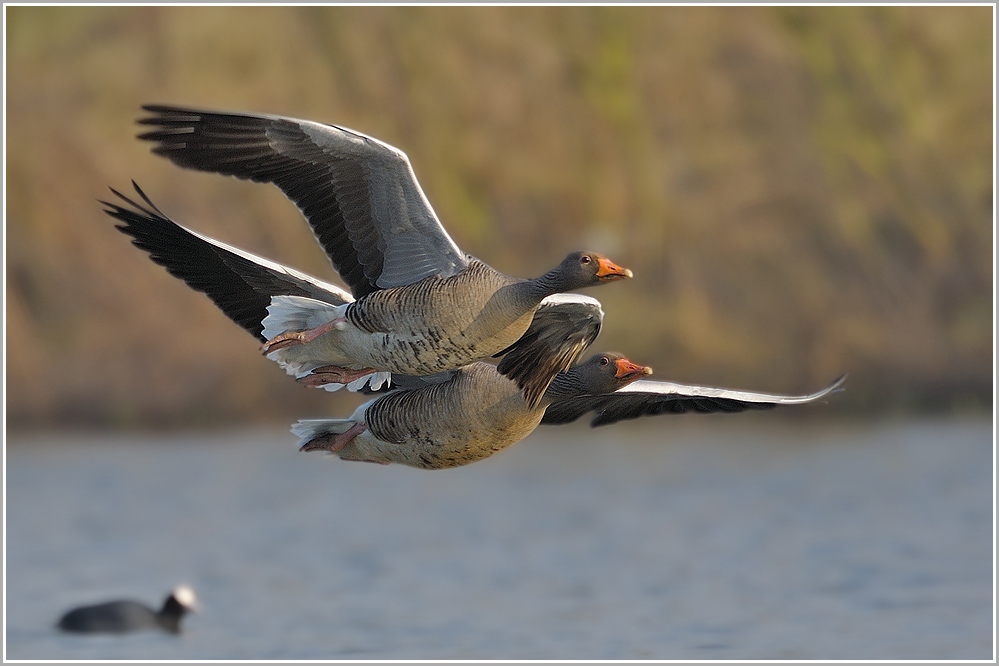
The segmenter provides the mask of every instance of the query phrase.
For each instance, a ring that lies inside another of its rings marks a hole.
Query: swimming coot
[[[111,601],[95,605],[80,607],[69,611],[60,619],[58,626],[62,631],[84,633],[123,633],[146,630],[157,629],[172,633],[180,633],[180,619],[188,612],[197,610],[197,602],[194,592],[190,587],[183,585],[174,589],[158,612],[141,603],[128,600]]]

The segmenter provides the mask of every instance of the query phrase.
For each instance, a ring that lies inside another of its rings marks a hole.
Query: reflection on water
[[[992,427],[986,422],[925,422],[872,426],[781,425],[755,414],[638,422],[593,430],[580,426],[541,429],[523,443],[470,467],[439,471],[377,466],[295,451],[295,438],[284,432],[167,436],[13,437],[8,445],[6,475],[6,657],[20,659],[992,659]],[[156,604],[181,581],[194,586],[204,610],[187,618],[185,635],[76,636],[59,634],[51,627],[63,609],[122,596]]]

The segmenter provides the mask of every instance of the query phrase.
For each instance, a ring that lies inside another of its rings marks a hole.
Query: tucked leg
[[[336,453],[341,450],[356,437],[366,429],[365,423],[356,423],[343,433],[330,433],[313,439],[302,446],[299,451],[307,451],[324,450]]]
[[[267,354],[282,348],[303,344],[310,342],[321,335],[334,330],[343,330],[346,320],[341,317],[314,328],[301,331],[287,331],[264,343],[261,348],[263,353]]]
[[[340,366],[330,365],[317,368],[309,374],[295,380],[305,385],[318,388],[333,383],[347,384],[355,380],[378,371],[374,368],[364,368],[357,370]]]

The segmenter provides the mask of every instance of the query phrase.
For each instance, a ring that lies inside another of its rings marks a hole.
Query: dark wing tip
[[[133,179],[131,183],[136,192],[147,205],[148,209],[112,187],[108,188],[114,195],[141,213],[151,217],[157,217],[166,219],[166,217],[137,184]],[[113,203],[98,199],[97,201],[107,209],[104,212],[113,217],[123,218],[121,217],[123,213],[132,213],[119,204]],[[124,229],[124,227],[115,225],[120,229]]]
[[[832,383],[826,390],[827,392],[832,393],[837,392],[841,392],[846,390],[843,385],[848,377],[848,373],[844,373],[839,377],[835,380]]]

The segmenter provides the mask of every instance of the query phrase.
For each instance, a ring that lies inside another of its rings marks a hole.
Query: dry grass
[[[329,267],[296,210],[275,189],[176,169],[133,138],[140,103],[160,102],[263,111],[344,124],[406,150],[438,214],[462,247],[509,274],[535,276],[578,247],[601,250],[635,271],[635,280],[598,290],[608,315],[599,346],[614,348],[656,368],[657,376],[787,392],[817,388],[844,370],[852,374],[842,408],[863,411],[992,405],[992,13],[989,7],[716,8],[510,7],[201,8],[197,7],[7,7],[6,234],[7,417],[11,425],[215,423],[238,419],[279,419],[342,411],[350,400],[297,388],[276,366],[254,354],[255,344],[209,304],[128,245],[94,201],[133,178],[174,219],[211,235],[327,278]]]

